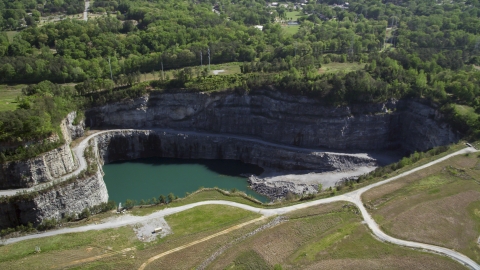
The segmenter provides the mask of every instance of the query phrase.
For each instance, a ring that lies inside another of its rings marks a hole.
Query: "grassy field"
[[[165,219],[172,228],[176,237],[188,235],[196,233],[221,227],[226,227],[231,226],[241,220],[252,219],[261,216],[252,212],[229,206],[217,205],[206,205],[204,206],[196,207],[192,209],[168,216]],[[220,215],[217,213],[223,213]]]
[[[242,63],[236,62],[232,62],[230,63],[211,65],[210,68],[210,74],[214,75],[212,71],[217,70],[225,70],[216,75],[225,75],[236,74],[240,73],[240,64]],[[149,81],[156,80],[160,79],[162,75],[161,71],[157,71],[153,72],[147,73],[142,73],[140,77],[140,81]],[[174,79],[173,72],[178,70],[168,70],[164,72],[165,79],[166,78]],[[194,77],[196,77],[197,69],[199,73],[202,68],[201,66],[194,66]],[[208,61],[206,66],[204,62],[203,68],[208,68]]]
[[[7,37],[10,43],[14,41],[13,40],[14,36],[15,36],[20,32],[16,31],[6,31]]]
[[[337,269],[443,269],[463,269],[461,265],[447,258],[380,242],[371,236],[368,229],[361,222],[361,217],[355,212],[356,208],[350,207],[345,207],[345,203],[338,202],[334,204],[319,206],[297,211],[289,214],[289,221],[262,232],[232,247],[214,261],[207,269],[276,269]]]
[[[303,14],[301,12],[297,11],[289,11],[291,12],[286,12],[286,16],[287,20],[297,21],[299,18],[303,16]]]
[[[299,31],[300,25],[282,25],[282,28],[285,33],[289,35],[293,35],[297,33]]]
[[[18,85],[7,85],[3,84],[5,85],[0,85],[0,111],[15,110],[17,105],[16,102],[16,97],[20,95],[21,93],[21,89],[27,86],[22,84]]]
[[[358,62],[350,63],[343,63],[331,62],[333,63],[323,64],[322,63],[322,67],[319,69],[319,73],[323,74],[324,73],[336,73],[342,71],[348,73],[348,72],[360,70],[364,68],[365,64],[363,63],[356,63]]]
[[[140,242],[134,234],[132,227],[128,226],[116,229],[68,234],[38,239],[24,241],[14,244],[0,247],[0,269],[41,269],[66,268],[74,261],[107,254],[112,256],[94,262],[77,266],[81,269],[127,269],[138,268],[143,262],[154,254],[177,247],[182,244],[188,243],[232,226],[258,217],[259,215],[251,212],[226,206],[200,206],[166,218],[173,232],[174,233],[155,242],[147,243]],[[35,246],[41,247],[41,253],[35,253]],[[133,248],[129,251],[121,252],[127,248]],[[227,237],[221,241],[228,241]],[[140,258],[135,260],[136,256]]]
[[[480,249],[477,243],[480,232],[480,165],[478,154],[471,154],[456,157],[390,183],[371,190],[364,194],[362,198],[372,215],[386,233],[399,238],[443,246],[454,249],[466,255],[475,261],[480,262]]]
[[[219,191],[215,190],[205,190],[198,192],[194,193],[187,197],[177,200],[173,202],[168,205],[159,205],[147,207],[137,207],[131,210],[131,213],[134,215],[144,216],[160,210],[164,209],[168,207],[175,207],[197,202],[209,200],[223,200],[236,202],[257,207],[262,207],[262,205],[253,202],[247,199],[240,196],[235,196],[240,194],[239,193],[229,196],[223,194]]]

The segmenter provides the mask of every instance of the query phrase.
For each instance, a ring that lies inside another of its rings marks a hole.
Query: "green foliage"
[[[125,208],[127,209],[131,209],[136,205],[136,201],[135,200],[127,199],[124,205]]]
[[[89,208],[85,208],[79,215],[79,218],[82,219],[89,218],[91,215],[90,209]]]
[[[164,204],[167,203],[166,198],[162,193],[161,195],[160,195],[158,200],[160,204]]]
[[[167,201],[168,199],[167,203],[172,203],[175,199],[175,195],[173,193],[169,193],[167,197]]]

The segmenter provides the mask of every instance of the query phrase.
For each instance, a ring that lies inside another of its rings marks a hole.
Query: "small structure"
[[[261,25],[255,25],[254,28],[259,29],[261,31],[263,31],[263,26]]]
[[[157,233],[162,231],[162,227],[157,227],[159,228],[155,228],[153,232],[153,233]]]

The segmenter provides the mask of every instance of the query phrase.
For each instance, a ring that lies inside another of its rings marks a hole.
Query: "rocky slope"
[[[76,116],[76,111],[68,114],[65,120],[61,124],[62,133],[65,144],[57,148],[42,154],[32,159],[9,162],[0,164],[0,189],[32,187],[40,183],[48,182],[63,175],[67,174],[75,170],[77,166],[73,155],[70,149],[69,145],[72,139],[83,136],[84,125],[83,121],[76,125],[72,125]],[[52,140],[59,140],[58,136]]]
[[[103,179],[102,172],[98,171],[95,175],[64,185],[61,185],[55,188],[39,194],[32,199],[28,199],[6,203],[0,203],[0,228],[13,227],[30,222],[35,225],[40,224],[45,219],[49,219],[54,218],[58,220],[68,215],[77,215],[85,209],[108,201],[108,193]]]
[[[89,110],[86,114],[86,124],[93,128],[113,127],[118,128],[169,128],[255,136],[269,141],[305,147],[323,147],[347,150],[355,149],[364,150],[377,150],[401,147],[407,151],[426,150],[438,145],[444,145],[458,140],[458,136],[445,124],[440,121],[442,117],[435,109],[415,101],[391,101],[386,103],[333,107],[324,105],[312,99],[264,90],[259,90],[246,94],[238,94],[231,92],[209,93],[155,93],[134,100],[107,105]]]
[[[274,144],[251,138],[222,135],[206,134],[194,132],[180,132],[165,130],[125,130],[123,131],[114,131],[101,134],[96,137],[100,153],[105,163],[121,160],[125,160],[149,157],[163,157],[197,159],[226,159],[239,160],[243,162],[258,165],[264,168],[271,168],[280,170],[309,172],[322,171],[351,170],[359,166],[377,166],[376,160],[367,155],[357,154],[351,154],[317,151]]]

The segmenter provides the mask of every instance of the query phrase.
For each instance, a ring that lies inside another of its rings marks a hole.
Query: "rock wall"
[[[74,171],[77,167],[74,156],[69,146],[70,142],[77,137],[83,136],[84,128],[84,123],[82,122],[78,125],[72,125],[76,115],[76,111],[68,114],[65,120],[61,124],[61,129],[65,144],[57,148],[42,154],[32,159],[8,162],[0,164],[0,189],[19,188],[31,187],[41,183],[52,181],[54,179]],[[58,135],[55,140],[59,140]]]
[[[72,152],[67,144],[31,159],[20,161],[7,162],[0,165],[0,189],[16,188],[31,187],[40,183],[51,181],[56,178],[75,170],[76,164]]]
[[[198,159],[226,159],[239,160],[243,162],[258,165],[264,168],[270,168],[291,171],[324,171],[351,170],[359,166],[376,166],[376,160],[366,155],[358,154],[347,154],[315,151],[273,144],[254,139],[220,135],[214,136],[207,134],[189,132],[181,133],[171,131],[139,130],[128,130],[124,131],[113,131],[99,135],[96,138],[100,153],[105,163],[121,160],[127,160],[148,157],[164,157]]]
[[[402,147],[408,151],[429,149],[435,146],[448,144],[458,140],[458,136],[446,125],[441,123],[441,115],[432,108],[412,100],[398,101],[376,104],[331,107],[309,98],[289,95],[273,91],[257,90],[247,94],[238,94],[231,92],[207,93],[155,93],[133,100],[91,109],[86,114],[86,125],[95,128],[115,127],[120,128],[169,128],[255,136],[269,141],[305,147],[327,147],[333,149],[379,150]]]
[[[95,175],[64,185],[59,186],[55,188],[41,193],[33,199],[23,200],[10,203],[0,203],[0,228],[13,227],[30,222],[35,225],[40,224],[44,219],[51,218],[60,219],[70,214],[78,214],[87,207],[91,207],[108,201],[108,195],[101,171],[98,171]]]
[[[27,199],[19,199],[8,202],[0,203],[0,228],[13,227],[30,222],[35,225],[39,224],[45,219],[49,219],[54,218],[58,220],[70,214],[77,215],[86,208],[95,206],[108,201],[108,194],[106,186],[103,180],[103,173],[101,165],[101,160],[98,154],[98,149],[94,140],[90,143],[93,147],[97,163],[99,169],[94,175],[72,181],[68,181],[39,191],[35,197]]]

